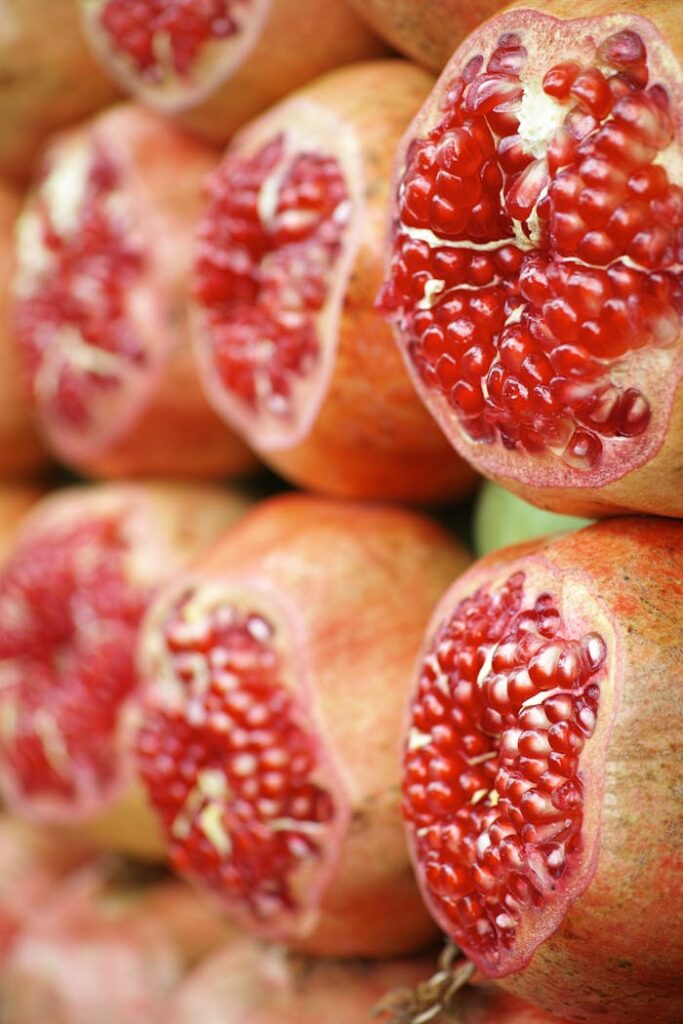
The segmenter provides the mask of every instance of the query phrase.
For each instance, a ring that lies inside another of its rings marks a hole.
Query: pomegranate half
[[[311,489],[336,496],[431,501],[459,495],[473,487],[474,474],[454,453],[419,402],[392,341],[390,331],[373,306],[380,282],[391,160],[401,134],[433,83],[425,72],[401,60],[356,64],[326,76],[243,129],[208,182],[195,268],[195,340],[201,376],[207,394],[221,417],[285,477]]]
[[[347,0],[351,7],[384,39],[399,51],[422,65],[436,72],[441,71],[456,47],[466,35],[479,26],[482,22],[505,6],[504,0],[431,0],[427,3],[417,3],[413,0]]]
[[[72,0],[0,0],[0,174],[23,181],[29,177],[33,161],[45,137],[56,130],[91,114],[116,99],[117,89],[93,58],[81,30],[77,8]]]
[[[128,743],[141,688],[135,666],[135,648],[140,621],[154,593],[242,513],[246,503],[237,495],[208,487],[121,484],[67,489],[44,498],[25,518],[0,569],[0,671],[3,683],[0,695],[0,791],[8,806],[17,814],[38,822],[88,827],[92,839],[144,852],[158,850],[161,843],[139,823],[150,818],[136,784]]]
[[[139,772],[166,834],[171,865],[217,898],[232,917],[250,931],[322,956],[392,955],[420,948],[434,933],[417,891],[402,833],[398,752],[407,684],[424,625],[445,579],[465,566],[466,554],[431,521],[398,509],[288,495],[258,505],[188,573],[166,588],[148,613],[141,639],[141,670],[146,682],[143,720],[136,741]]]
[[[355,16],[344,0],[326,0],[322,9],[318,0],[181,0],[137,0],[133,6],[128,0],[79,0],[86,30],[97,54],[124,87],[152,107],[165,114],[181,114],[184,123],[210,137],[226,142],[237,128],[292,91],[332,68],[382,54],[384,47]]]
[[[683,236],[683,69],[683,33],[677,5],[667,1],[610,3],[605,0],[554,0],[509,11],[488,22],[462,44],[403,140],[397,161],[398,182],[387,279],[380,302],[395,324],[397,337],[418,391],[456,449],[481,472],[538,505],[563,513],[594,516],[630,511],[683,517],[683,491],[676,473],[683,457],[683,288],[681,240]]]
[[[572,1021],[603,1021],[607,1024],[675,1024],[683,1012],[680,978],[683,965],[680,828],[682,803],[676,780],[682,726],[679,695],[683,677],[683,523],[661,519],[635,518],[606,521],[550,542],[537,541],[500,551],[475,564],[444,596],[430,624],[412,699],[404,762],[404,811],[410,844],[425,899],[436,920],[479,969],[516,994]]]
[[[213,164],[216,154],[151,113],[131,105],[113,108],[88,123],[55,138],[44,152],[39,178],[18,223],[15,319],[18,349],[31,387],[32,403],[46,442],[65,463],[88,473],[106,476],[145,475],[198,477],[221,476],[243,470],[252,459],[242,444],[227,431],[206,403],[194,373],[187,324],[188,277],[194,228],[200,205],[202,177]]]
[[[47,461],[47,456],[40,444],[34,428],[21,377],[20,368],[13,342],[10,325],[11,313],[10,283],[13,271],[14,229],[21,207],[20,193],[7,183],[0,181],[0,479],[14,479],[29,475],[42,467]]]
[[[195,962],[232,936],[225,924],[205,907],[187,886],[169,877],[146,878],[137,866],[102,860],[74,874],[51,892],[38,913],[27,923],[17,940],[0,977],[3,1024],[152,1024],[162,1019],[164,1003]]]

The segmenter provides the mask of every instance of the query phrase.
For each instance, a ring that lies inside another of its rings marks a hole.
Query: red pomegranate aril
[[[0,743],[1,781],[4,800],[13,811],[36,821],[82,827],[93,839],[147,852],[159,846],[153,828],[144,836],[139,823],[145,814],[134,786],[129,744],[131,721],[141,692],[133,654],[142,617],[156,589],[240,515],[247,503],[236,494],[206,487],[140,484],[67,489],[53,494],[37,504],[12,539],[0,573],[0,658],[6,682],[1,696],[6,726]]]
[[[413,690],[403,769],[414,782],[404,790],[404,811],[409,839],[426,903],[441,926],[485,974],[501,979],[505,987],[570,1020],[604,1020],[621,1024],[651,1019],[658,1024],[675,1024],[682,1006],[676,979],[683,957],[681,942],[675,937],[662,956],[661,929],[670,934],[679,909],[660,873],[673,863],[671,824],[681,805],[666,781],[674,747],[667,741],[675,722],[663,712],[683,664],[679,607],[683,525],[667,520],[625,519],[603,523],[568,536],[502,550],[475,566],[451,587],[435,611],[425,640],[419,681]],[[445,718],[455,724],[451,747],[454,766],[467,759],[460,719],[462,684],[457,658],[439,659],[440,650],[455,643],[464,655],[475,647],[484,655],[475,685],[479,698],[474,726],[488,746],[487,775],[480,774],[481,789],[473,789],[466,769],[439,802],[423,798],[433,758],[446,778],[449,754],[436,750],[432,724],[421,711],[436,694]],[[659,767],[643,777],[639,750],[645,736]],[[486,615],[486,635],[469,636],[466,622]],[[454,889],[443,886],[447,869],[467,872]],[[441,839],[456,821],[459,829],[448,847]],[[626,970],[614,974],[614,956],[623,957]],[[542,614],[548,640],[538,634]]]
[[[216,156],[150,113],[132,107],[119,107],[52,141],[45,151],[41,174],[18,222],[17,267],[14,284],[17,347],[31,390],[31,403],[48,444],[67,464],[96,475],[221,476],[245,470],[254,461],[241,442],[231,436],[206,403],[193,370],[187,323],[187,274],[202,177]]]
[[[680,239],[683,222],[681,139],[674,113],[680,83],[675,70],[681,39],[670,5],[658,0],[642,15],[626,11],[623,23],[586,0],[559,31],[570,11],[562,0],[552,0],[540,10],[513,8],[474,32],[454,55],[447,70],[405,137],[398,159],[398,195],[406,195],[417,179],[432,203],[437,176],[431,167],[417,168],[415,154],[426,138],[437,152],[449,137],[472,141],[471,166],[479,155],[481,197],[463,225],[424,213],[418,237],[432,248],[432,264],[416,296],[401,277],[400,249],[415,233],[397,205],[393,214],[386,292],[392,299],[384,308],[411,371],[416,352],[414,318],[426,295],[434,318],[449,332],[445,310],[457,288],[492,289],[503,298],[507,321],[490,329],[481,324],[468,346],[486,344],[495,366],[511,324],[521,324],[535,353],[522,386],[550,384],[546,371],[536,380],[537,356],[547,359],[561,378],[616,388],[612,412],[597,411],[587,432],[581,408],[568,398],[541,413],[546,396],[542,390],[521,401],[516,385],[490,388],[489,371],[482,366],[479,384],[486,409],[485,429],[472,365],[461,352],[449,352],[456,365],[442,381],[433,371],[442,353],[433,346],[412,375],[418,391],[454,447],[480,470],[541,505],[562,512],[598,516],[626,510],[682,516],[683,507],[670,472],[679,457],[682,361]],[[616,410],[627,391],[639,393],[635,431],[619,429]],[[436,278],[435,265],[455,244],[464,269]],[[438,191],[439,210],[454,206],[457,192],[444,177]],[[567,345],[585,348],[586,360],[553,358],[554,351]],[[515,60],[505,66],[500,38],[516,35]],[[629,277],[623,291],[612,291],[610,278]],[[640,313],[655,298],[662,303],[657,311]],[[492,278],[485,258],[490,258],[496,274]],[[465,270],[467,256],[477,269]]]
[[[431,934],[401,843],[398,788],[393,754],[400,730],[405,672],[416,652],[421,626],[444,579],[463,564],[464,554],[426,520],[391,508],[352,506],[297,495],[266,502],[214,548],[192,574],[169,587],[148,616],[141,643],[142,669],[149,686],[136,746],[140,774],[164,830],[173,866],[213,895],[232,917],[252,931],[320,954],[377,956],[418,948]],[[444,808],[458,782],[459,768],[444,771],[445,755],[426,780],[414,776],[409,786],[420,786],[426,807]],[[444,707],[433,692],[422,709],[431,727],[444,731]],[[396,917],[378,913],[387,900],[398,911]],[[398,595],[410,584],[410,609]]]
[[[353,65],[316,82],[243,130],[209,179],[195,267],[196,351],[204,387],[214,407],[280,474],[309,489],[341,496],[429,502],[463,494],[472,486],[472,471],[453,455],[417,399],[374,300],[380,277],[389,169],[398,135],[432,84],[427,74],[403,61]],[[448,390],[448,372],[436,375],[436,363],[449,346],[431,311],[434,274],[452,281],[466,267],[473,280],[491,281],[494,271],[489,258],[464,260],[456,251],[435,260],[428,242],[408,237],[400,258],[395,289],[408,290],[415,300],[418,360]],[[400,200],[407,220],[417,228],[437,221],[445,233],[458,235],[470,215],[470,204],[482,193],[478,178],[440,168],[437,163],[415,179]],[[248,179],[256,200],[246,213],[234,209],[235,186]],[[223,268],[232,254],[240,254],[245,265],[237,286]],[[466,159],[471,139],[454,136],[451,163]],[[245,239],[234,231],[246,222],[252,231]],[[427,160],[428,147],[420,148],[415,159]],[[279,230],[287,217],[292,230]]]

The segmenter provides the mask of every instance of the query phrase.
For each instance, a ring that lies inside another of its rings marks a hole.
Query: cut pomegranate
[[[226,924],[204,907],[190,889],[178,881],[160,877],[139,881],[140,868],[103,861],[76,873],[52,893],[18,938],[0,982],[4,1024],[148,1024],[159,1019],[165,1001],[194,962],[230,937]]]
[[[203,384],[216,410],[279,472],[308,488],[340,496],[429,501],[458,495],[472,488],[474,473],[456,457],[417,399],[386,327],[372,304],[381,278],[388,182],[392,155],[402,131],[430,88],[430,76],[405,62],[372,62],[336,71],[274,109],[242,132],[208,182],[195,271],[196,345]]]
[[[683,516],[683,492],[674,472],[682,457],[683,293],[683,204],[680,108],[683,86],[676,56],[683,53],[677,7],[660,1],[647,6],[648,15],[599,13],[604,8],[588,0],[572,5],[553,0],[538,11],[526,9],[502,14],[470,37],[457,52],[402,143],[391,258],[380,304],[391,319],[418,392],[458,451],[484,473],[537,504],[561,512],[592,516],[627,511]],[[597,15],[570,21],[557,20],[569,11]]]
[[[37,821],[76,824],[93,820],[91,837],[142,850],[155,849],[155,838],[143,832],[138,819],[146,817],[141,799],[137,800],[127,742],[140,693],[134,653],[140,621],[156,589],[203,549],[242,512],[245,503],[235,495],[208,488],[160,485],[75,488],[44,498],[24,522],[0,571],[0,662],[3,684],[0,696],[0,788],[10,808]]]
[[[350,62],[380,55],[384,48],[342,0],[326,0],[323,17],[317,0],[138,0],[132,7],[128,0],[79,0],[88,34],[99,56],[127,90],[165,114],[181,112],[183,122],[213,138],[225,141],[243,124],[286,95],[326,71]]]
[[[114,100],[118,90],[92,57],[82,33],[77,10],[72,0],[2,0],[0,28],[0,174],[23,180],[29,176],[32,162],[44,138],[52,132],[91,114]]]
[[[10,283],[13,267],[13,231],[21,205],[19,193],[0,180],[0,479],[10,479],[25,476],[37,470],[47,462],[47,457],[36,436],[20,378],[20,371],[10,332]]]
[[[372,963],[339,963],[319,961],[312,962],[289,956],[283,949],[265,948],[245,938],[217,953],[191,973],[170,1002],[165,1019],[166,1024],[259,1024],[337,1024],[365,1024],[372,1019],[372,1010],[389,989],[415,985],[429,973],[432,965],[425,959],[410,959]]]
[[[48,895],[68,873],[85,863],[91,854],[79,845],[33,828],[4,816],[0,820],[0,973],[4,970],[6,961],[18,936],[31,918],[39,913]]]
[[[482,556],[498,549],[548,535],[576,530],[590,524],[593,520],[554,513],[530,504],[518,496],[494,483],[487,481],[480,490],[474,509],[472,525],[473,539],[473,549],[476,555]]]
[[[232,916],[250,930],[321,955],[387,955],[419,948],[432,933],[412,878],[401,831],[397,749],[410,664],[417,652],[421,630],[445,577],[465,564],[466,554],[429,521],[406,512],[291,495],[258,506],[212,550],[187,579],[180,578],[162,593],[146,620],[141,642],[141,669],[147,682],[144,718],[136,743],[139,771],[164,827],[172,866],[216,896]]]
[[[599,524],[551,542],[521,545],[481,561],[449,590],[433,617],[412,702],[404,768],[404,813],[423,892],[434,917],[477,966],[517,994],[573,1021],[673,1023],[681,1018],[680,968],[683,962],[683,945],[674,925],[681,904],[672,894],[676,857],[674,832],[681,801],[670,786],[675,774],[675,739],[681,732],[676,694],[682,681],[683,525],[666,520],[624,519]]]
[[[348,0],[351,7],[384,39],[402,53],[433,71],[440,71],[446,63],[459,43],[482,22],[505,6],[504,0],[431,0],[427,3],[417,3],[413,0]]]
[[[194,373],[187,326],[187,278],[194,226],[200,203],[200,181],[215,159],[214,153],[147,112],[125,105],[105,113],[90,123],[57,138],[45,152],[41,176],[18,224],[18,266],[15,283],[18,345],[31,387],[33,405],[48,443],[67,464],[97,475],[221,476],[244,469],[251,459],[243,445],[226,430],[204,400]]]

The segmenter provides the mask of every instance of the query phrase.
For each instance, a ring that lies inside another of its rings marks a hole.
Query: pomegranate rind
[[[608,520],[558,539],[533,542],[490,555],[476,564],[437,609],[428,636],[452,609],[455,600],[496,578],[507,577],[513,567],[548,566],[555,579],[566,580],[569,607],[577,596],[580,616],[599,610],[607,650],[607,675],[600,687],[598,730],[585,746],[580,765],[586,781],[586,811],[593,816],[589,827],[584,826],[590,860],[582,879],[583,891],[566,904],[557,929],[532,951],[528,964],[500,979],[504,988],[567,1020],[604,1020],[611,1024],[634,1024],[645,1019],[661,1024],[675,1024],[683,1009],[678,981],[683,954],[678,925],[682,914],[677,879],[683,869],[679,852],[681,797],[674,786],[680,711],[674,695],[683,680],[681,557],[683,550],[683,525],[672,521],[636,518]]]
[[[287,496],[262,503],[213,548],[188,577],[207,580],[217,590],[258,596],[260,611],[281,625],[289,651],[289,672],[324,755],[324,772],[336,808],[338,836],[325,846],[326,863],[318,866],[318,906],[308,905],[303,930],[292,915],[291,922],[273,920],[269,929],[242,913],[239,921],[260,936],[284,938],[299,949],[319,955],[392,955],[420,948],[433,934],[409,869],[400,820],[396,751],[401,726],[406,668],[417,652],[420,636],[417,618],[426,617],[445,579],[464,566],[466,558],[443,533],[424,519],[398,510],[330,502],[306,496]],[[169,601],[163,592],[148,614],[140,644],[141,667],[148,681],[148,705],[154,709],[158,684],[154,670],[160,642],[157,623]],[[390,653],[376,638],[392,635]],[[410,609],[405,605],[403,582],[411,589]],[[396,910],[390,921],[381,909],[389,904]],[[171,589],[176,595],[183,585],[180,579]]]
[[[394,324],[394,334],[416,390],[456,450],[481,473],[542,508],[565,514],[595,518],[632,512],[681,517],[683,512],[682,490],[673,484],[672,469],[680,462],[683,431],[683,333],[665,350],[641,350],[629,356],[637,365],[638,380],[646,381],[652,414],[645,436],[622,457],[617,449],[610,452],[609,463],[586,472],[567,465],[551,455],[528,455],[505,448],[499,441],[492,445],[470,441],[446,398],[426,386],[408,354],[401,329]],[[540,65],[539,76],[559,61],[589,55],[593,64],[598,43],[612,33],[630,29],[644,40],[652,81],[665,83],[676,125],[675,151],[667,162],[667,169],[675,174],[674,183],[681,183],[680,141],[683,136],[683,72],[680,63],[681,45],[677,23],[672,20],[671,6],[658,0],[642,15],[642,5],[627,2],[617,14],[607,2],[592,3],[586,12],[561,0],[554,0],[537,11],[524,2],[493,18],[467,38],[452,57],[423,108],[409,127],[397,152],[394,171],[396,193],[405,172],[409,147],[415,139],[423,138],[442,118],[439,106],[451,83],[471,58],[481,53],[491,54],[499,37],[507,33],[520,34],[523,44],[536,43],[530,51],[528,67]],[[394,211],[388,239],[388,271],[398,216]],[[611,370],[615,379],[629,380],[628,366]],[[596,43],[596,22],[600,29]]]

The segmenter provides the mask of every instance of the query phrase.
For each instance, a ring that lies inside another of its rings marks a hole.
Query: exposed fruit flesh
[[[556,22],[538,12],[503,15],[500,36],[488,52],[471,43],[457,75],[446,87],[431,129],[410,147],[398,196],[399,214],[389,279],[382,294],[383,309],[398,322],[408,357],[430,406],[448,433],[461,432],[467,443],[504,451],[487,463],[493,471],[517,454],[535,461],[551,459],[551,482],[570,479],[580,484],[593,471],[617,476],[648,459],[662,442],[657,436],[668,416],[678,371],[683,293],[680,244],[683,227],[683,190],[680,185],[680,149],[671,94],[661,80],[664,62],[633,28],[617,29],[608,20],[584,32],[579,21],[557,36]],[[560,37],[565,59],[557,61]]]
[[[138,626],[150,595],[147,587],[132,585],[123,568],[129,547],[124,525],[114,516],[101,515],[70,523],[54,524],[11,555],[0,574],[0,670],[2,674],[0,751],[4,794],[24,808],[38,808],[58,819],[76,805],[93,808],[120,785],[120,719],[122,710],[137,684],[133,654]]]
[[[250,0],[174,0],[138,0],[132,5],[126,0],[106,0],[99,14],[100,25],[120,53],[125,54],[143,76],[153,82],[160,82],[168,72],[189,79],[193,77],[193,67],[198,60],[204,47],[212,40],[223,40],[239,33],[241,20],[252,4]]]
[[[567,889],[573,887],[594,852],[584,841],[584,777],[581,755],[594,733],[600,709],[600,686],[607,669],[607,646],[601,634],[564,622],[558,595],[538,589],[539,584],[518,570],[494,585],[483,586],[448,612],[426,652],[412,709],[404,772],[404,812],[414,844],[425,893],[436,918],[468,955],[491,976],[504,975],[524,965],[537,945],[555,930],[563,914]]]
[[[145,302],[142,296],[143,276],[149,267],[149,259],[132,211],[120,189],[121,177],[114,155],[99,143],[85,149],[81,141],[54,152],[33,201],[21,219],[19,229],[16,321],[19,344],[33,395],[43,414],[66,432],[77,437],[87,431],[109,438],[120,428],[120,416],[116,414],[116,400],[124,386],[136,395],[147,389],[154,356],[136,321]]]
[[[224,390],[236,403],[245,430],[256,432],[262,444],[264,427],[270,425],[271,439],[283,431],[300,431],[302,420],[311,420],[312,380],[322,377],[324,319],[330,305],[333,280],[340,272],[339,263],[352,212],[345,172],[339,160],[314,137],[309,142],[283,130],[262,142],[254,153],[228,155],[208,183],[208,207],[200,229],[200,243],[195,278],[195,292],[210,341],[208,359]]]
[[[240,608],[227,597],[215,603],[200,588],[182,597],[163,628],[164,655],[171,681],[159,690],[167,699],[150,697],[143,725],[136,740],[139,768],[153,803],[166,828],[171,862],[178,870],[211,889],[230,908],[266,923],[276,917],[302,914],[318,886],[317,877],[325,861],[325,846],[336,816],[318,749],[319,745],[303,707],[286,682],[288,667],[277,628],[258,608]]]

